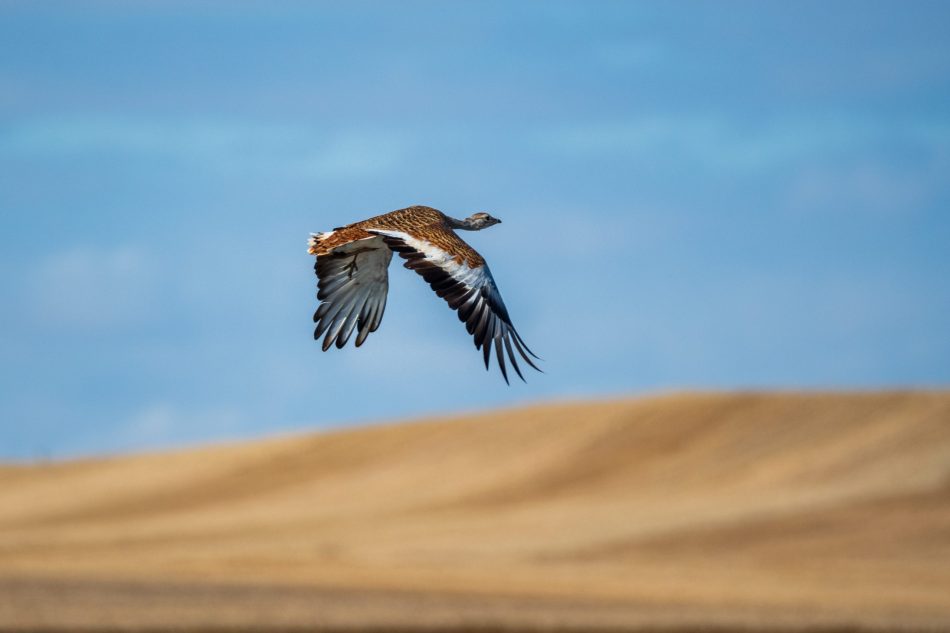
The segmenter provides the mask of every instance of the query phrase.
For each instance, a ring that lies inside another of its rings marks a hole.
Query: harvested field
[[[545,405],[451,419],[404,423],[155,454],[0,467],[0,628],[7,630],[500,630],[950,630],[950,392],[686,394],[611,402]]]

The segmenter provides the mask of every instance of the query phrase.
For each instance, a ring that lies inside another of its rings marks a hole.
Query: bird
[[[516,330],[489,268],[483,257],[457,235],[456,230],[479,231],[502,222],[485,212],[475,213],[463,220],[453,218],[432,207],[415,205],[373,217],[325,232],[310,233],[308,253],[317,257],[314,267],[318,281],[318,307],[313,316],[315,341],[324,336],[322,349],[325,353],[332,345],[342,349],[356,330],[355,346],[360,347],[369,335],[380,327],[387,301],[388,287],[388,268],[394,252],[405,260],[404,267],[419,274],[457,314],[483,355],[485,368],[489,370],[492,345],[505,383],[510,384],[505,359],[505,353],[519,378],[525,382],[514,351],[535,370],[542,371],[531,359],[541,360],[530,349]]]

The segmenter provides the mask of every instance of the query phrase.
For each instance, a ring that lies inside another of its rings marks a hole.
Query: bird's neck
[[[448,225],[453,229],[470,230],[477,230],[476,226],[473,226],[470,219],[459,220],[448,216],[446,216]]]

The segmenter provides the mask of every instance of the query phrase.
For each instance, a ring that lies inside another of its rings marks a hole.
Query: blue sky
[[[6,3],[0,5],[0,287],[0,458],[30,459],[149,448],[546,400],[688,389],[941,387],[950,383],[950,15],[948,3],[802,2],[795,3],[443,2],[387,3]],[[415,275],[394,265],[384,325],[360,348],[322,353],[310,337],[316,292],[306,234],[419,202],[460,217],[484,209],[505,223],[466,237],[488,260],[520,333],[544,359],[545,373],[507,388],[496,370],[488,374],[456,316]]]

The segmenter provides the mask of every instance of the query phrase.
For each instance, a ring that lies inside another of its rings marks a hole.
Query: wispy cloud
[[[54,118],[17,121],[0,128],[0,156],[16,159],[75,158],[108,155],[166,160],[215,171],[291,171],[307,177],[331,179],[374,176],[386,172],[405,158],[410,148],[406,137],[389,131],[358,129],[331,129],[305,124],[275,124],[244,120],[233,120],[92,118]]]
[[[667,49],[657,41],[639,40],[627,40],[621,41],[611,40],[596,43],[592,49],[594,58],[607,65],[623,69],[656,67],[668,53]]]
[[[328,142],[317,146],[300,160],[297,167],[303,174],[326,178],[345,178],[377,175],[388,172],[399,164],[406,157],[408,146],[406,139],[391,134],[354,132],[334,136]]]
[[[837,166],[826,166],[805,169],[791,180],[787,201],[790,210],[804,214],[817,212],[901,217],[916,214],[935,201],[937,197],[948,190],[946,185],[947,161],[939,161],[924,168],[908,169],[866,160],[855,165]]]
[[[767,170],[804,158],[824,160],[865,151],[881,144],[897,140],[925,147],[950,148],[950,125],[942,119],[884,123],[856,118],[798,118],[756,123],[745,120],[695,115],[668,116],[646,116],[622,120],[563,126],[542,132],[539,143],[563,155],[628,157],[661,160],[698,161],[707,166],[742,171]]]

